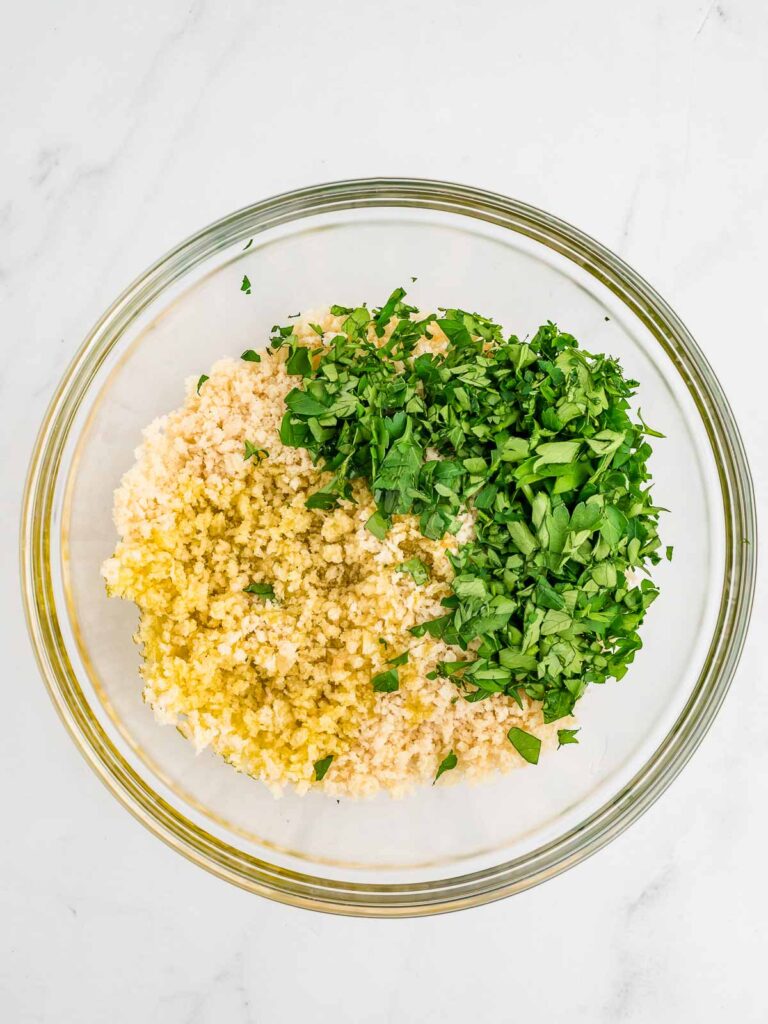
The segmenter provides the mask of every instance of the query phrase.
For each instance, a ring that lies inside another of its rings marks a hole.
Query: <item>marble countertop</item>
[[[643,4],[563,0],[390,3],[164,0],[154,5],[31,0],[7,10],[0,47],[0,182],[1,464],[2,638],[5,666],[0,780],[4,825],[0,853],[0,1017],[4,1022],[214,1024],[511,1020],[580,1024],[768,1019],[763,979],[768,901],[765,849],[768,838],[768,667],[762,629],[768,610],[766,589],[759,590],[750,639],[727,703],[690,766],[644,818],[599,855],[538,889],[485,908],[422,921],[355,921],[299,912],[247,895],[188,864],[138,825],[96,780],[59,724],[36,670],[24,628],[15,566],[20,495],[33,436],[57,380],[92,322],[129,280],[178,240],[228,211],[275,192],[324,180],[365,175],[408,175],[453,179],[510,194],[552,211],[603,241],[650,279],[692,329],[730,397],[750,454],[763,526],[768,496],[766,241],[768,237],[768,7],[759,0],[648,0]]]

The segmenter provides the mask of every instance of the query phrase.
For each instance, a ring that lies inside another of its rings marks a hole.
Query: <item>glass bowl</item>
[[[132,284],[95,325],[63,378],[42,426],[29,470],[22,529],[22,576],[30,633],[51,698],[80,750],[114,795],[148,828],[189,859],[248,890],[298,906],[348,914],[389,916],[426,914],[480,904],[533,886],[592,854],[635,820],[670,784],[700,742],[724,698],[746,636],[755,576],[755,518],[749,471],[737,427],[718,382],[688,331],[659,295],[623,262],[584,234],[544,212],[504,197],[444,182],[382,179],[333,183],[277,196],[228,216],[178,246]],[[672,510],[662,518],[662,541],[675,546],[674,560],[657,568],[661,594],[643,628],[645,645],[624,681],[591,687],[579,706],[580,744],[542,758],[541,764],[481,783],[426,787],[406,799],[336,800],[317,792],[275,800],[263,785],[239,774],[208,752],[199,755],[175,730],[158,725],[140,698],[135,607],[107,597],[98,567],[115,545],[111,498],[147,423],[183,401],[184,377],[204,373],[216,359],[265,344],[271,326],[295,312],[330,303],[382,302],[401,283],[422,310],[452,305],[480,310],[523,338],[551,318],[590,349],[619,356],[628,374],[641,382],[639,404],[647,421],[667,437],[652,443],[656,502]],[[252,283],[252,295],[239,291],[244,273]]]

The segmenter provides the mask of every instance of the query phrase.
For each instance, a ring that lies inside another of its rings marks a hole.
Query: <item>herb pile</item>
[[[641,643],[638,629],[658,590],[647,576],[635,585],[628,574],[659,562],[658,509],[651,500],[647,435],[656,433],[631,417],[629,401],[638,384],[625,378],[616,359],[581,351],[575,338],[548,322],[527,342],[503,337],[500,327],[481,315],[449,308],[415,321],[416,309],[404,302],[405,292],[398,288],[380,309],[331,307],[332,314],[345,317],[338,336],[310,348],[300,343],[291,326],[273,329],[272,348],[288,347],[287,371],[303,379],[287,396],[280,436],[284,444],[306,449],[332,479],[305,502],[308,508],[329,509],[352,497],[351,481],[362,477],[373,491],[376,509],[366,525],[372,534],[383,540],[394,516],[416,515],[422,534],[434,540],[457,532],[468,509],[475,517],[475,538],[449,556],[455,573],[443,616],[412,628],[414,636],[429,634],[458,649],[455,660],[440,663],[436,674],[452,679],[467,702],[505,694],[521,703],[521,692],[542,703],[545,723],[568,716],[588,684],[623,677]],[[528,761],[538,760],[538,740],[514,729],[510,740]],[[448,338],[446,351],[415,353],[436,323]],[[397,688],[396,664],[375,678],[374,688],[385,693]],[[396,568],[423,584],[428,568],[414,558]],[[577,742],[574,730],[561,730],[561,744]]]

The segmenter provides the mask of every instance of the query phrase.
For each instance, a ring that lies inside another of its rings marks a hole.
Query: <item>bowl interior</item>
[[[648,325],[584,267],[537,240],[457,213],[402,208],[341,210],[307,217],[257,235],[247,251],[241,236],[232,239],[157,294],[149,294],[119,331],[116,343],[96,371],[66,444],[60,497],[61,537],[53,540],[62,631],[87,704],[122,757],[174,811],[234,849],[284,869],[367,884],[428,882],[452,874],[478,871],[528,853],[574,829],[598,808],[618,797],[671,731],[695,687],[709,648],[723,592],[726,548],[722,498],[716,462],[703,421],[677,366]],[[265,345],[271,326],[292,314],[334,302],[379,304],[401,283],[420,309],[459,305],[491,316],[522,338],[550,319],[575,335],[586,349],[619,356],[627,373],[641,383],[637,401],[647,422],[667,436],[652,442],[656,502],[670,510],[661,523],[662,542],[674,546],[674,560],[657,567],[661,596],[647,614],[643,646],[625,680],[591,688],[578,706],[580,743],[546,755],[539,764],[478,785],[459,784],[423,789],[402,800],[336,801],[319,793],[275,799],[262,785],[235,772],[209,752],[199,754],[172,728],[158,725],[141,699],[138,652],[132,641],[137,612],[129,603],[107,599],[98,566],[113,550],[112,495],[149,421],[182,404],[184,378],[206,372],[215,360]],[[251,279],[252,295],[239,291],[244,273]]]

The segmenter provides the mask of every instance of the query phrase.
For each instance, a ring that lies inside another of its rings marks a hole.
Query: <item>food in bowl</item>
[[[446,776],[476,778],[539,760],[541,750],[579,741],[572,713],[586,686],[623,676],[641,644],[638,629],[658,590],[645,572],[660,560],[659,512],[651,497],[648,435],[656,435],[629,406],[637,387],[610,357],[590,354],[550,322],[523,343],[483,316],[449,308],[423,316],[398,288],[381,308],[331,306],[274,329],[268,348],[223,361],[189,383],[185,405],[151,425],[115,497],[115,520],[121,541],[102,569],[110,593],[136,602],[145,698],[160,721],[172,723],[201,750],[209,746],[235,767],[275,789],[319,787],[332,795],[365,796],[383,789],[397,794]]]

